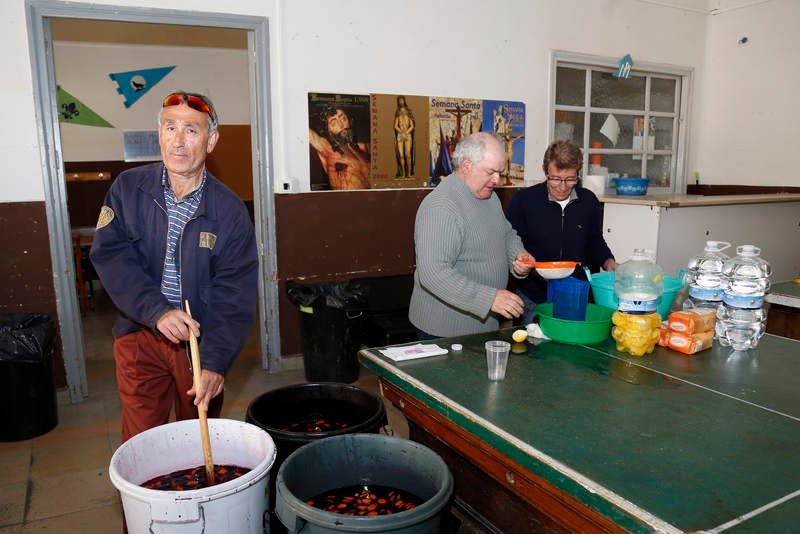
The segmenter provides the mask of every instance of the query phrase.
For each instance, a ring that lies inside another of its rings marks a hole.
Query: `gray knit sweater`
[[[494,330],[499,327],[499,316],[490,311],[498,289],[506,289],[511,264],[519,252],[524,250],[520,239],[505,217],[499,200],[495,193],[487,200],[478,199],[459,176],[454,173],[447,177],[422,202],[417,212],[415,224],[416,270],[408,318],[416,327],[430,334],[447,337]]]

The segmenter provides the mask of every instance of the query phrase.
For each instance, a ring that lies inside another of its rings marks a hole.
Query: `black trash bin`
[[[54,333],[54,322],[48,314],[0,314],[0,405],[8,408],[3,411],[6,415],[0,425],[0,441],[18,441],[32,438],[52,430],[58,423],[56,394],[53,379],[52,356]]]
[[[299,306],[301,334],[303,346],[305,377],[310,382],[335,382],[350,383],[358,379],[359,369],[357,354],[360,345],[358,337],[366,304],[368,289],[365,284],[357,282],[319,283],[307,285],[288,280],[287,285],[287,293],[291,301]]]

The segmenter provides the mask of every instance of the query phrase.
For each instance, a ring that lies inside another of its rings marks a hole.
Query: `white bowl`
[[[548,279],[560,279],[565,278],[569,276],[573,273],[574,269],[573,267],[569,267],[565,268],[536,268],[536,270],[543,278]]]

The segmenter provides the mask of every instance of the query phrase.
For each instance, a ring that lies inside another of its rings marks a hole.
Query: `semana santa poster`
[[[519,186],[524,185],[525,124],[525,106],[523,102],[497,100],[483,100],[483,112],[482,130],[486,132],[494,132],[504,145],[506,150],[507,160],[500,185],[513,186]]]
[[[371,188],[419,188],[428,186],[428,97],[397,94],[371,94]]]
[[[331,93],[308,93],[310,182],[311,190],[320,190],[333,189],[337,190],[370,188],[370,95],[362,95]]]

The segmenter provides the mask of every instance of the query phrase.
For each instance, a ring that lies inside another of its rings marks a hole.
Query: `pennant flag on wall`
[[[628,53],[619,60],[618,68],[612,75],[617,78],[627,79],[631,79],[631,70],[634,63],[631,56]]]
[[[60,122],[102,127],[108,127],[113,128],[113,125],[105,120],[59,86],[57,86],[57,99],[59,118]]]
[[[109,77],[116,82],[118,87],[117,92],[121,94],[125,97],[124,106],[128,108],[151,89],[176,67],[174,66],[149,69],[144,69],[118,73],[110,73]]]

